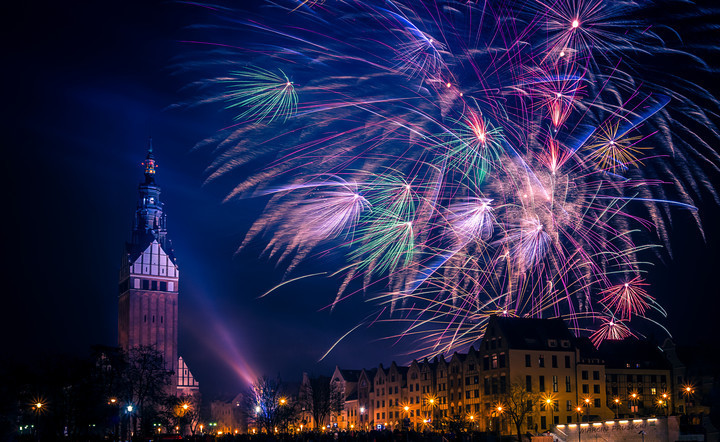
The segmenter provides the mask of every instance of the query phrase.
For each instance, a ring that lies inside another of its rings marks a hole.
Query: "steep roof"
[[[156,235],[151,232],[147,232],[136,238],[137,242],[125,242],[125,251],[128,257],[128,262],[131,263],[135,262],[146,249],[157,239]],[[165,244],[159,242],[159,245],[172,261],[177,265],[177,259],[175,255],[169,239],[166,239]]]
[[[575,339],[563,320],[557,319],[521,318],[492,316],[489,320],[485,336],[495,336],[499,333],[506,339],[508,347],[512,349],[539,350],[546,350],[546,349],[571,351]],[[563,347],[563,342],[569,343],[571,345]],[[553,341],[556,346],[551,347]]]
[[[628,338],[623,340],[605,340],[599,347],[597,352],[605,362],[607,368],[634,368],[657,369],[670,369],[671,365],[660,348],[656,345],[649,341],[632,338]]]
[[[343,378],[346,382],[358,382],[362,370],[339,369],[340,372]]]

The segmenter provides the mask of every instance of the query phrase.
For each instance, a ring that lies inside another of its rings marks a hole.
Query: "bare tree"
[[[131,416],[132,426],[134,432],[137,419],[132,419],[135,415],[140,417],[143,435],[152,433],[152,420],[159,413],[169,394],[173,372],[166,369],[162,354],[153,347],[149,346],[132,347],[127,353],[127,358],[123,373],[123,391],[124,401],[133,407]]]
[[[533,393],[528,391],[524,383],[518,378],[510,384],[505,394],[501,395],[503,403],[503,412],[515,426],[518,441],[521,441],[522,428],[528,417],[532,415],[535,407],[538,403],[539,399],[539,394]]]
[[[286,429],[288,424],[294,417],[296,413],[295,408],[282,393],[282,383],[279,377],[275,379],[271,379],[266,376],[262,376],[256,380],[251,389],[250,394],[246,396],[249,400],[247,404],[249,409],[248,414],[259,429],[271,434],[277,429]]]
[[[316,429],[324,425],[325,419],[333,413],[340,414],[344,408],[345,403],[344,394],[340,385],[335,382],[331,382],[330,377],[320,376],[312,378],[310,377],[304,377],[299,396],[299,402],[312,417]]]

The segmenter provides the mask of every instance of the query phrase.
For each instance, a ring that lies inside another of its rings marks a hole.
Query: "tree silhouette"
[[[312,416],[314,423],[316,429],[324,425],[325,419],[333,413],[340,414],[344,408],[344,394],[339,383],[331,382],[330,378],[325,376],[319,376],[315,377],[305,377],[300,390],[299,401],[306,411]]]
[[[522,428],[528,416],[532,415],[540,397],[538,393],[533,393],[528,391],[524,382],[519,377],[509,384],[507,391],[501,395],[501,399],[503,408],[503,412],[515,426],[518,441],[521,441]]]

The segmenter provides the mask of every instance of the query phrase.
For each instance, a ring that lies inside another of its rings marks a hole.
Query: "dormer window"
[[[548,342],[548,346],[552,348],[557,347],[557,344],[558,346],[557,340],[553,339],[549,339]]]
[[[570,341],[566,340],[562,340],[561,342],[561,346],[564,348],[569,348],[570,346]]]

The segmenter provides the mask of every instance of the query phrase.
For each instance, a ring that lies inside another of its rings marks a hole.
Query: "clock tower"
[[[152,346],[162,354],[167,369],[172,370],[177,382],[178,394],[193,394],[199,387],[186,365],[178,355],[178,313],[179,269],[171,242],[167,237],[166,218],[160,197],[161,191],[155,180],[157,166],[150,142],[146,158],[143,163],[144,179],[139,185],[137,207],[135,213],[131,241],[125,245],[119,278],[119,316],[118,320],[119,344],[124,350],[139,346]]]

